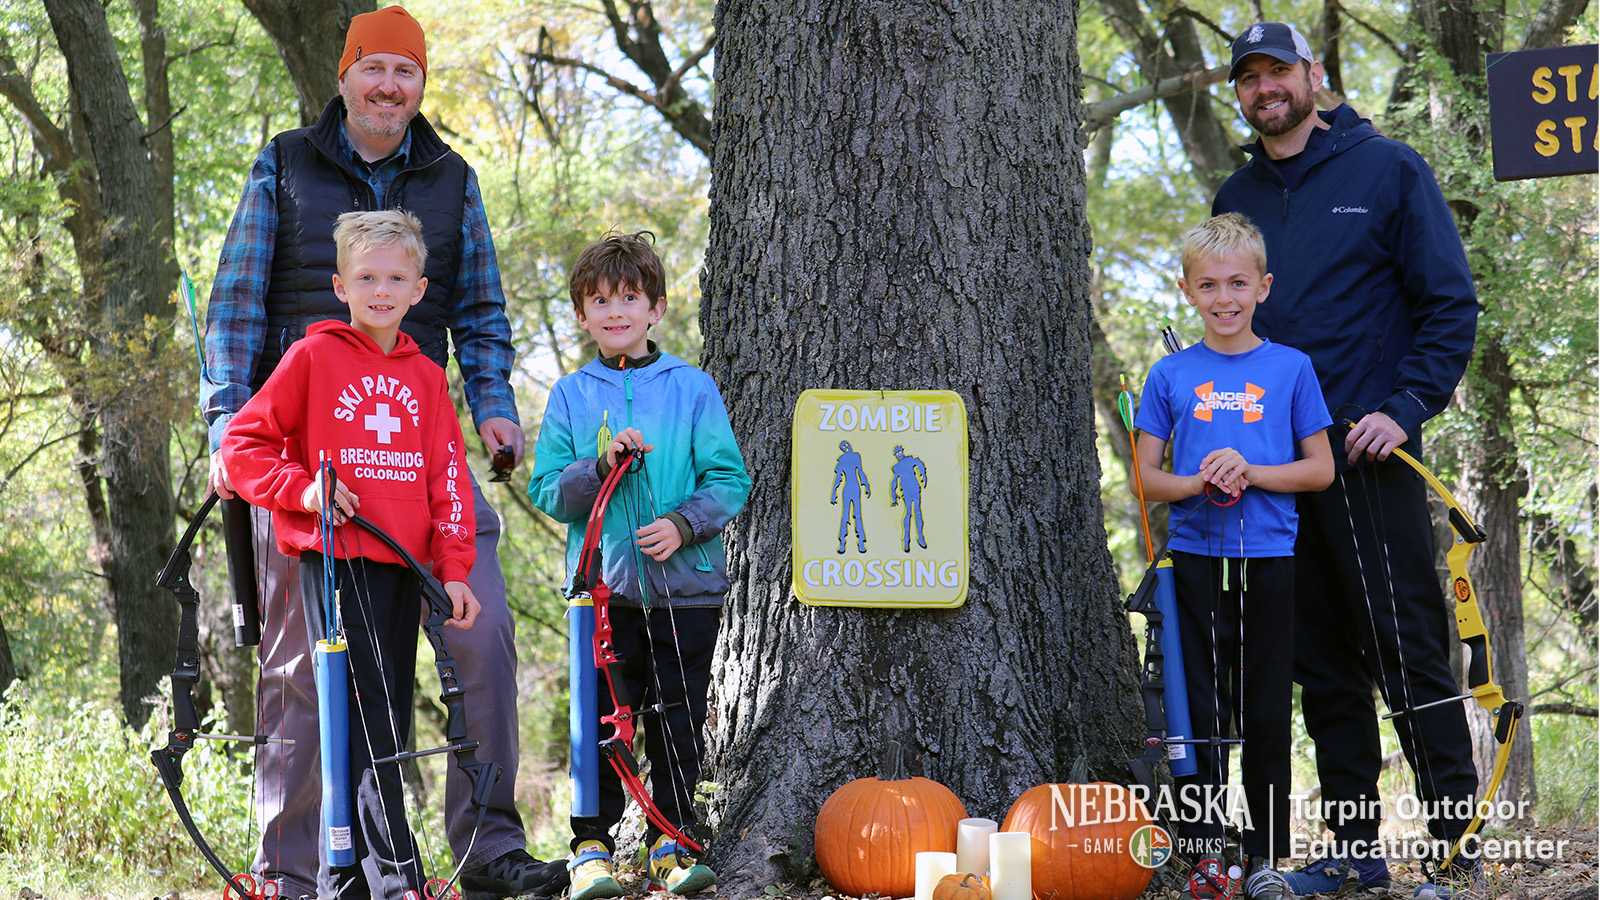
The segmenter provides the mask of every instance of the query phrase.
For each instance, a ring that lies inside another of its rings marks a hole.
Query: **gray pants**
[[[251,871],[280,880],[280,897],[316,896],[321,796],[317,701],[296,560],[285,557],[276,547],[268,512],[254,511],[258,574],[262,580],[262,638],[258,652],[261,668],[258,696],[261,733],[293,739],[294,745],[269,744],[257,749],[255,771],[256,816],[262,839]],[[501,522],[474,478],[477,557],[468,581],[483,609],[470,630],[448,629],[446,638],[459,665],[469,736],[479,742],[478,759],[504,767],[465,868],[472,869],[512,850],[525,848],[525,834],[514,800],[519,751],[513,625],[497,551]],[[467,851],[476,813],[471,804],[471,784],[449,756],[445,806],[449,844],[458,861]],[[424,691],[434,691],[437,685],[424,680]]]

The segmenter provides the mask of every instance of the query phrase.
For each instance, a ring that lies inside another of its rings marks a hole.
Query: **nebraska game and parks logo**
[[[1136,831],[1129,842],[1129,853],[1133,860],[1141,866],[1152,869],[1160,867],[1169,860],[1173,852],[1173,845],[1171,835],[1160,826],[1149,824],[1143,826]]]

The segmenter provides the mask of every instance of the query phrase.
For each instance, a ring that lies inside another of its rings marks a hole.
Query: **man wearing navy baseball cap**
[[[1252,323],[1259,335],[1309,355],[1332,415],[1338,473],[1329,489],[1296,495],[1299,524],[1295,555],[1294,669],[1307,730],[1315,744],[1324,819],[1336,838],[1330,855],[1286,876],[1286,887],[1299,895],[1338,892],[1342,886],[1387,890],[1392,883],[1377,835],[1383,811],[1377,780],[1383,754],[1371,691],[1381,691],[1416,781],[1430,834],[1441,848],[1415,897],[1431,900],[1482,898],[1484,884],[1472,844],[1462,845],[1478,783],[1465,714],[1449,664],[1454,641],[1437,572],[1425,483],[1391,451],[1420,452],[1422,424],[1445,408],[1471,357],[1478,309],[1472,275],[1450,210],[1426,161],[1406,144],[1383,137],[1347,104],[1318,113],[1314,96],[1325,75],[1304,36],[1290,24],[1267,22],[1250,25],[1233,41],[1230,74],[1241,113],[1259,137],[1245,148],[1252,156],[1219,190],[1211,213],[1243,212],[1264,234],[1273,283],[1272,303],[1259,306]],[[1250,897],[1281,897],[1263,876],[1254,892],[1248,875],[1245,890]]]

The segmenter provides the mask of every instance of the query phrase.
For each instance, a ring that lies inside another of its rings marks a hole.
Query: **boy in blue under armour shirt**
[[[1230,721],[1243,739],[1243,790],[1248,814],[1241,840],[1250,865],[1244,875],[1244,897],[1280,900],[1293,896],[1274,866],[1277,853],[1288,853],[1293,650],[1293,556],[1297,526],[1294,493],[1327,488],[1335,472],[1326,428],[1332,423],[1307,355],[1260,338],[1250,328],[1255,306],[1266,301],[1272,283],[1261,233],[1243,216],[1228,213],[1202,222],[1183,236],[1181,288],[1205,324],[1204,341],[1156,362],[1147,379],[1137,420],[1139,465],[1146,500],[1170,502],[1170,542],[1194,738],[1226,738]],[[1180,823],[1179,841],[1220,883],[1224,823],[1205,816]],[[1198,774],[1179,779],[1179,790],[1197,796],[1224,786],[1228,774],[1225,744],[1198,744]],[[1204,879],[1193,878],[1191,896],[1213,896]],[[1173,458],[1171,473],[1161,467],[1170,440]]]

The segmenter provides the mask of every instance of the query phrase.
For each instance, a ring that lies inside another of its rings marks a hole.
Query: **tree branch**
[[[707,39],[703,46],[689,57],[675,70],[671,74],[662,86],[664,90],[675,88],[686,74],[700,63],[714,48],[716,44],[716,35],[712,34]]]
[[[1531,22],[1520,49],[1537,49],[1558,46],[1565,40],[1567,30],[1577,23],[1588,7],[1590,0],[1544,0]]]
[[[70,139],[64,131],[56,126],[49,115],[40,105],[29,82],[19,69],[4,34],[0,32],[0,97],[4,97],[24,119],[35,140],[35,145],[46,159],[47,171],[66,171],[74,160]]]
[[[1086,104],[1084,127],[1085,132],[1092,132],[1111,123],[1123,112],[1150,102],[1204,89],[1212,85],[1226,81],[1229,70],[1225,65],[1214,68],[1191,72],[1163,79],[1155,83],[1114,96],[1105,100]]]
[[[659,107],[659,103],[653,94],[595,65],[580,59],[565,57],[535,51],[528,53],[528,57],[537,61],[584,70],[602,77],[610,87],[635,98],[653,107]]]
[[[1539,704],[1528,707],[1529,714],[1566,714],[1589,718],[1595,718],[1600,717],[1600,710],[1594,707],[1580,706],[1571,702]]]

